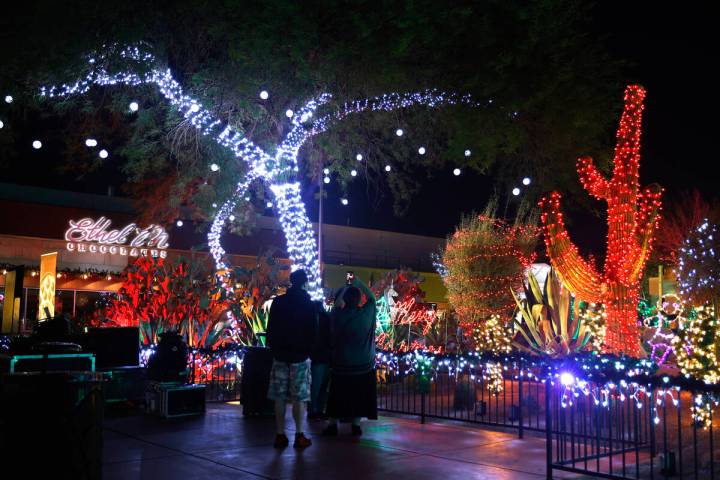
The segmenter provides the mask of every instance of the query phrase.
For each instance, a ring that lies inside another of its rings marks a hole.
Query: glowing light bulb
[[[228,218],[230,222],[234,222],[236,217],[234,215],[230,215]]]
[[[395,132],[398,137],[401,137],[404,133],[405,132],[401,129],[397,129],[396,132]]]
[[[471,156],[471,150],[467,149],[464,152],[465,157],[467,157]]]
[[[342,205],[348,205],[349,202],[347,198],[342,198],[341,201]]]
[[[425,147],[421,147],[418,149],[418,153],[421,155],[423,155],[427,152],[426,151]]]
[[[331,180],[329,177],[325,176],[323,180],[325,184],[329,184]]]
[[[531,183],[531,179],[528,177],[524,177],[522,181],[523,185],[527,186],[528,185]]]
[[[10,95],[6,95],[4,99],[6,103],[8,103],[9,104],[13,102],[13,97]]]
[[[294,114],[293,110],[289,109],[287,109],[285,113],[287,118],[292,118]]]
[[[215,163],[212,163],[210,166],[210,170],[213,172],[217,172],[218,171],[220,167]]]
[[[38,140],[34,140],[32,143],[32,147],[37,150],[38,149],[42,148],[42,142]]]
[[[193,103],[190,108],[190,112],[195,113],[196,113],[200,110],[200,106],[198,104],[194,103]]]
[[[90,138],[85,140],[85,145],[88,147],[93,147],[97,146],[97,140]]]
[[[460,168],[456,168],[453,170],[453,174],[456,176],[459,176],[461,174],[461,170]]]
[[[269,94],[267,91],[263,90],[264,91],[261,91],[259,95],[262,100],[266,100],[269,98]]]
[[[176,222],[176,226],[178,227],[182,227],[184,223],[183,222],[182,220],[177,220]]]
[[[139,104],[136,102],[134,101],[129,104],[129,110],[132,112],[137,112],[139,108]]]
[[[266,203],[266,207],[269,208],[273,208],[273,202],[269,201]]]
[[[353,177],[357,176],[358,171],[354,169],[350,171],[351,176]]]
[[[215,208],[217,208],[217,203],[212,203],[212,207]]]
[[[101,159],[105,159],[108,158],[109,154],[107,150],[103,149],[99,151],[99,156]]]
[[[363,155],[358,153],[356,156],[356,160],[358,161],[362,161],[363,159]]]
[[[0,128],[1,130],[4,126],[4,122],[3,124],[2,120],[0,120]]]
[[[327,168],[326,167],[323,171],[324,174],[327,175],[330,173],[330,170]]]
[[[575,381],[575,379],[572,373],[567,372],[563,372],[560,377],[560,381],[562,385],[567,386],[565,387],[572,385]]]
[[[384,168],[386,172],[390,172],[392,169],[390,165],[386,165]]]
[[[514,196],[518,196],[520,193],[520,189],[517,187],[516,187],[512,189],[512,193]]]

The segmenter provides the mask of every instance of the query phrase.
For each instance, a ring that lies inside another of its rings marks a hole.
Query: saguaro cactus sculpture
[[[607,221],[608,225],[607,252],[603,273],[598,272],[590,263],[583,259],[567,233],[560,208],[560,193],[554,192],[540,201],[547,253],[566,286],[583,300],[604,303],[607,314],[607,326],[605,349],[608,353],[625,354],[636,357],[641,354],[636,309],[639,300],[640,278],[652,245],[653,235],[658,225],[662,190],[658,185],[650,185],[640,190],[639,181],[640,139],[643,104],[645,90],[636,84],[625,88],[624,109],[617,134],[612,179],[607,179],[598,171],[589,156],[578,159],[577,168],[581,183],[590,195],[607,202]]]

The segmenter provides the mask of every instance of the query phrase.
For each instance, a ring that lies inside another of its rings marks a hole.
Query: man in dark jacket
[[[296,429],[294,448],[304,448],[310,446],[312,441],[303,434],[303,422],[305,415],[305,405],[310,399],[310,387],[311,375],[309,358],[315,343],[317,327],[317,309],[304,289],[308,281],[305,270],[295,270],[290,276],[291,286],[285,294],[274,299],[271,305],[267,329],[267,345],[271,350],[273,358],[268,397],[275,401],[275,412],[277,432],[274,446],[278,448],[285,447],[290,443],[285,433],[285,416],[287,401],[293,404],[293,413]]]

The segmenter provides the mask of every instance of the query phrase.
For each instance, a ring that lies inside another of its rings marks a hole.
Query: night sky
[[[596,31],[587,34],[597,36],[597,32],[613,32],[604,40],[615,55],[626,60],[627,83],[639,82],[648,89],[644,119],[641,177],[643,184],[657,182],[667,188],[669,199],[696,187],[708,198],[716,198],[716,176],[708,172],[715,161],[714,122],[708,120],[718,101],[710,66],[717,57],[715,42],[711,42],[712,25],[709,4],[683,2],[681,6],[657,2],[631,2],[609,1],[596,5]],[[496,187],[492,177],[469,173],[454,177],[451,165],[445,171],[417,173],[429,176],[422,190],[413,200],[408,215],[400,218],[393,216],[391,199],[388,193],[378,203],[375,196],[367,196],[364,179],[354,182],[349,191],[350,206],[341,206],[339,192],[331,183],[326,204],[326,222],[436,236],[444,236],[451,232],[463,214],[481,210]],[[32,184],[105,194],[118,173],[110,167],[77,182],[71,174],[63,175],[51,170],[29,178],[22,164],[8,169],[3,181]],[[570,209],[570,229],[582,249],[602,253],[604,221],[595,215]],[[42,155],[49,163],[62,146],[49,144],[40,152],[29,151],[27,155]],[[308,185],[305,194],[311,218],[317,219],[317,201],[313,199],[314,188]],[[517,200],[501,190],[501,210],[507,204],[510,213]],[[26,138],[19,138],[23,145],[28,145],[32,131],[29,126]],[[542,185],[532,185],[534,196],[541,194]],[[622,102],[622,91],[617,91],[617,102]],[[613,148],[613,139],[608,137],[608,150]],[[582,145],[578,145],[578,155],[583,154]]]

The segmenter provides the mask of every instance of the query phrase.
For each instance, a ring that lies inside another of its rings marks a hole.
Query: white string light
[[[136,102],[134,101],[129,104],[129,110],[132,112],[137,112],[139,108],[139,104]]]
[[[215,163],[212,163],[210,166],[210,170],[213,172],[217,172],[219,170],[219,166]]]
[[[461,175],[461,169],[459,168],[455,168],[453,171],[453,173],[456,177],[457,176]]]
[[[467,149],[464,152],[465,157],[467,157],[471,156],[471,150]]]
[[[352,177],[356,177],[358,173],[357,170],[353,169],[350,172],[350,173]]]
[[[7,95],[4,97],[4,101],[8,104],[11,104],[13,101],[13,97],[11,95]]]
[[[32,143],[32,147],[37,150],[42,148],[42,142],[39,140],[34,140]]]
[[[395,133],[397,134],[395,135],[399,137],[403,136],[404,132],[402,129],[397,129]]]
[[[527,186],[530,185],[531,181],[532,180],[528,177],[524,177],[522,181],[523,185]]]
[[[342,198],[341,201],[342,205],[343,205],[347,206],[349,202],[347,198]]]
[[[518,196],[520,193],[520,188],[516,187],[512,189],[512,193],[514,196]]]
[[[0,128],[1,130],[4,126],[4,124],[2,120],[0,120]]]
[[[91,147],[96,147],[98,143],[97,140],[90,138],[85,140],[85,145],[88,147],[93,148]]]
[[[176,226],[178,227],[182,227],[184,224],[182,220],[177,220],[176,222]]]
[[[363,159],[363,155],[358,153],[356,156],[356,160],[358,161],[362,161]]]
[[[426,152],[426,151],[425,147],[421,147],[423,146],[419,147],[418,152],[420,155],[424,155]]]
[[[93,85],[102,86],[124,85],[135,86],[150,84],[157,86],[160,92],[190,123],[204,135],[211,136],[219,144],[231,150],[237,158],[245,162],[247,169],[244,180],[238,184],[233,194],[218,210],[208,234],[209,248],[219,270],[226,269],[220,238],[225,221],[254,180],[266,180],[276,197],[280,222],[286,236],[288,254],[293,264],[293,269],[304,268],[309,276],[309,292],[314,299],[321,299],[320,276],[315,237],[301,199],[299,181],[289,180],[296,178],[299,171],[297,157],[299,150],[308,139],[325,131],[333,124],[352,114],[368,111],[388,111],[419,106],[433,108],[455,105],[474,107],[483,106],[468,95],[461,96],[433,90],[400,94],[392,93],[346,103],[339,109],[321,117],[306,126],[317,108],[328,102],[332,95],[325,93],[306,103],[300,111],[294,112],[290,120],[293,127],[272,155],[257,146],[230,125],[216,118],[196,100],[185,94],[168,69],[159,68],[154,56],[136,46],[122,47],[113,45],[105,48],[103,52],[88,56],[88,70],[84,78],[74,83],[40,88],[41,96],[51,98],[87,93]],[[124,63],[127,70],[110,73],[107,65],[111,59],[114,64]],[[264,89],[259,96],[264,100],[270,97]],[[391,172],[391,165],[385,165],[385,172]],[[360,162],[363,157],[359,152],[355,158]],[[403,135],[402,129],[398,129],[395,135]]]
[[[287,118],[292,118],[294,114],[293,110],[289,109],[287,109],[285,113]]]
[[[107,150],[103,149],[101,149],[98,154],[101,159],[105,159],[108,158],[109,154]]]

